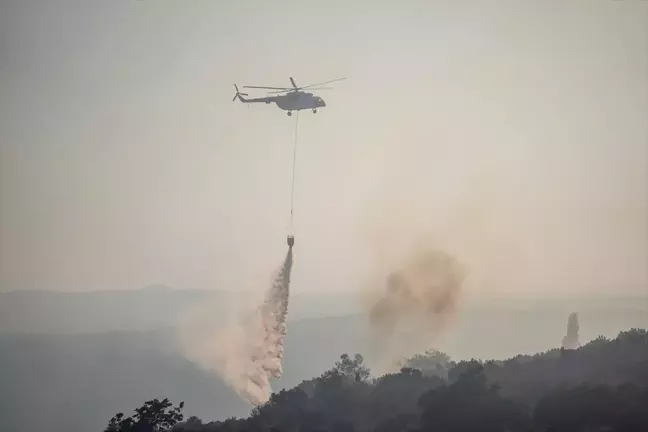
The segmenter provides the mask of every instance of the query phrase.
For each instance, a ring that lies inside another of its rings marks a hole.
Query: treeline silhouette
[[[130,417],[118,414],[110,420],[105,432],[243,432],[293,432],[336,431],[408,432],[439,431],[451,432],[540,431],[568,432],[589,431],[648,431],[648,331],[640,328],[622,332],[613,341],[601,337],[575,350],[556,349],[532,356],[520,355],[505,361],[485,361],[475,360],[455,362],[439,351],[430,351],[413,357],[403,363],[400,372],[373,379],[361,356],[343,354],[338,362],[318,378],[303,382],[299,386],[273,394],[269,402],[254,409],[248,418],[236,418],[206,423],[196,417],[184,418],[181,412],[183,403],[175,407],[166,399],[148,401]]]

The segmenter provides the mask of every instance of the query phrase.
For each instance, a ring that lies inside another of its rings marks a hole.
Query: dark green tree
[[[424,354],[416,354],[405,361],[403,366],[410,368],[420,370],[425,376],[437,376],[446,380],[448,379],[448,372],[453,366],[451,359],[447,354],[437,350],[427,350]]]
[[[466,432],[479,431],[483,432],[518,431],[527,431],[531,424],[528,412],[525,408],[499,395],[499,386],[488,384],[480,364],[472,364],[459,376],[453,384],[429,391],[423,395],[419,401],[419,405],[422,410],[420,424],[423,430],[441,430],[447,432]]]
[[[448,373],[448,379],[450,383],[455,383],[462,375],[471,376],[476,374],[480,374],[483,370],[483,365],[481,361],[474,359],[469,360],[471,361],[461,361],[455,365]]]
[[[338,374],[352,379],[358,382],[366,382],[369,380],[371,373],[369,369],[363,365],[364,359],[362,355],[355,353],[353,360],[347,353],[341,354],[340,360],[336,362],[333,369],[329,372]]]
[[[270,400],[261,406],[255,408],[248,422],[251,428],[273,427],[284,432],[298,431],[302,422],[303,413],[307,412],[308,408],[308,398],[305,392],[298,387],[288,390],[281,390],[280,392],[272,394]]]
[[[179,406],[173,407],[172,403],[166,398],[162,400],[155,399],[145,402],[143,406],[135,410],[135,415],[125,418],[123,413],[116,414],[110,421],[104,432],[166,432],[171,431],[174,426],[183,420],[183,415],[181,412],[184,407],[184,402],[180,402]]]
[[[418,419],[420,414],[417,402],[422,394],[432,389],[437,388],[445,384],[444,380],[436,376],[424,376],[419,369],[403,368],[399,373],[386,375],[377,380],[370,397],[370,415],[375,424],[381,423],[383,428],[392,427],[396,424],[404,426],[404,419],[412,417]]]
[[[450,363],[447,380],[411,367],[402,368],[399,373],[389,374],[372,381],[362,356],[343,354],[333,367],[317,378],[304,382],[295,388],[274,393],[269,402],[255,409],[249,418],[203,423],[197,417],[178,423],[182,415],[167,401],[149,401],[129,419],[120,413],[112,419],[106,431],[111,432],[271,432],[354,432],[421,432],[431,430],[450,432],[479,431],[589,432],[606,430],[623,432],[648,431],[648,336],[648,332],[637,329],[622,333],[613,340],[601,338],[561,356],[559,348],[535,355],[521,355],[502,361],[463,361],[456,364]],[[419,360],[435,359],[445,363],[445,357],[433,351],[418,356]],[[531,418],[527,405],[536,407]]]
[[[551,429],[556,432],[600,430],[629,431],[643,431],[648,430],[648,413],[645,408],[648,404],[648,389],[628,384],[615,388],[599,385],[588,385],[585,384],[570,388],[556,388],[539,401],[534,410],[534,417],[535,423],[544,428]]]

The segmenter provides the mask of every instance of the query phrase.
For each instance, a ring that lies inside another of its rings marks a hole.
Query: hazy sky
[[[375,265],[397,260],[415,238],[452,251],[471,269],[470,289],[484,293],[646,293],[648,253],[648,1],[610,1],[296,1],[58,0],[5,0],[0,3],[0,289],[134,289],[155,282],[179,288],[262,289],[284,254],[288,220],[294,118],[274,106],[232,104],[233,84],[285,86],[292,75],[300,85],[346,76],[333,90],[319,93],[329,105],[316,114],[300,114],[296,199],[296,259],[292,286],[299,291],[356,290],[371,276]]]

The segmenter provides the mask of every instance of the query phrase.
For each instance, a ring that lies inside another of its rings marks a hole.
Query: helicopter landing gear
[[[317,113],[317,109],[313,109],[312,111],[315,115]]]
[[[288,111],[287,115],[290,116],[292,115],[292,112],[290,111]]]

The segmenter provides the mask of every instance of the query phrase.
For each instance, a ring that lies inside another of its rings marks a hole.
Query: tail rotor
[[[246,93],[241,93],[238,88],[236,84],[234,84],[234,85],[236,92],[232,100],[233,103],[239,96],[248,96],[248,94]]]

